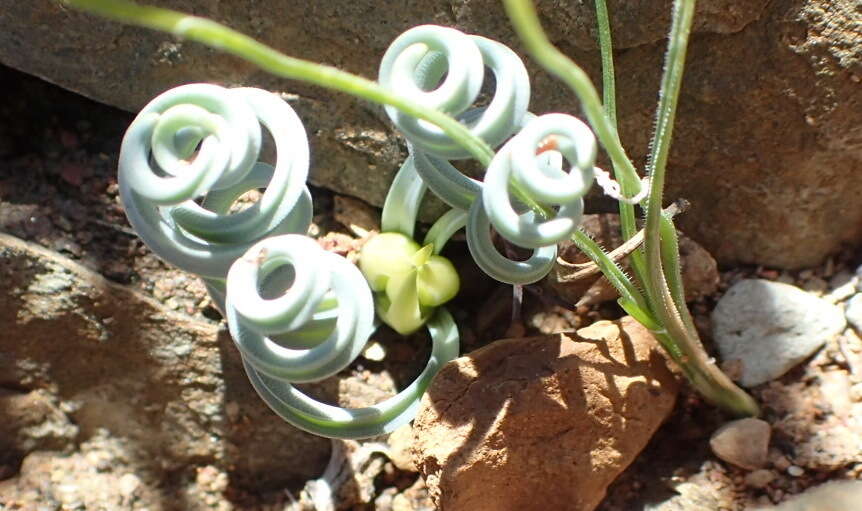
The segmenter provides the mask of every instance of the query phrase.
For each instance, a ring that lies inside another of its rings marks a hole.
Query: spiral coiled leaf
[[[249,378],[260,395],[275,412],[295,426],[318,435],[342,438],[360,438],[388,433],[413,418],[421,395],[440,366],[458,355],[458,333],[451,316],[442,308],[427,323],[433,342],[432,353],[426,368],[414,382],[395,396],[371,407],[355,409],[341,408],[321,403],[302,393],[293,383],[318,381],[342,370],[359,355],[374,329],[374,300],[362,274],[356,266],[336,254],[325,251],[313,240],[305,236],[285,235],[265,239],[255,245],[231,267],[227,280],[225,312],[231,334],[242,355]],[[287,290],[281,296],[269,297],[287,286]]]
[[[120,153],[119,176],[120,193],[130,222],[144,242],[161,258],[182,269],[209,279],[223,279],[232,263],[257,241],[271,235],[306,232],[311,219],[311,199],[305,183],[308,174],[309,152],[306,133],[294,110],[277,96],[264,90],[249,88],[229,89],[209,84],[190,84],[167,91],[146,105],[127,130]],[[274,167],[258,160],[262,140],[261,125],[268,129],[274,139],[278,157]],[[234,213],[229,212],[234,201],[246,191],[266,187],[260,200],[247,209]]]
[[[562,114],[550,114],[537,117],[527,111],[529,99],[529,80],[523,64],[514,52],[499,43],[444,27],[421,26],[407,31],[395,40],[385,54],[380,67],[380,82],[410,95],[417,102],[440,109],[455,116],[492,147],[505,143],[492,161],[482,181],[466,176],[449,162],[469,155],[434,126],[388,107],[386,112],[408,140],[409,156],[396,180],[402,189],[418,176],[431,191],[455,210],[448,218],[465,218],[469,248],[476,262],[490,276],[507,283],[526,284],[539,280],[550,271],[556,256],[556,244],[571,235],[578,226],[583,212],[583,197],[593,182],[596,140],[589,128],[576,118]],[[491,226],[506,240],[520,247],[535,250],[526,261],[515,261],[501,255],[494,246],[490,230]],[[483,107],[474,107],[487,67],[495,73],[496,88],[489,104]],[[538,150],[546,140],[553,140],[551,151]],[[513,200],[510,191],[517,188],[523,201]],[[390,207],[389,216],[398,219],[401,210]],[[412,200],[403,210],[415,214],[415,204]],[[573,171],[563,171],[564,160],[572,167]],[[386,202],[400,201],[404,193]],[[554,218],[541,218],[550,211]]]
[[[380,65],[379,80],[382,85],[406,94],[420,104],[437,109],[455,117],[469,126],[472,133],[493,147],[497,146],[513,133],[526,114],[530,96],[530,86],[527,71],[519,57],[509,48],[495,41],[478,36],[465,34],[455,29],[431,25],[423,25],[408,30],[395,39],[385,53]],[[403,113],[392,107],[385,108],[393,122],[417,148],[432,155],[449,160],[470,158],[469,153],[434,125]],[[497,86],[487,107],[474,108],[484,80],[486,67],[494,73]]]
[[[525,284],[537,281],[549,272],[555,260],[557,243],[569,237],[577,229],[583,214],[583,197],[589,189],[594,177],[593,166],[597,149],[594,135],[582,121],[566,114],[548,114],[534,118],[497,153],[486,173],[481,196],[470,207],[467,228],[468,245],[476,262],[485,272],[501,281],[514,284]],[[489,231],[490,225],[505,239],[522,248],[536,249],[526,261],[515,261],[500,255],[494,246]],[[509,191],[514,182],[530,199],[554,212],[554,218],[545,219],[522,205],[513,202]],[[540,147],[548,140],[553,141],[549,150],[541,151]],[[563,170],[564,161],[572,166],[568,173]]]

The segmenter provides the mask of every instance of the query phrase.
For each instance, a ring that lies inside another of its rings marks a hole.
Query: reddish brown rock
[[[604,497],[607,486],[632,462],[673,408],[678,387],[651,335],[630,317],[616,322],[603,321],[581,330],[576,334],[502,340],[448,363],[438,374],[424,399],[414,426],[414,458],[440,511],[487,511],[564,509],[574,511],[592,511]]]

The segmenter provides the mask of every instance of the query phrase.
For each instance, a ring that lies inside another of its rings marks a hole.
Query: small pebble
[[[803,475],[804,474],[804,470],[800,467],[793,465],[792,465],[787,468],[787,472],[790,476],[795,477],[799,477]]]
[[[818,277],[812,277],[803,283],[802,287],[805,291],[820,295],[824,294],[828,289],[828,283],[824,280]]]
[[[765,469],[761,469],[748,473],[745,477],[745,482],[747,486],[760,489],[765,487],[775,479],[776,475],[773,471]]]
[[[790,285],[795,285],[796,281],[795,277],[787,272],[782,272],[779,277],[774,281]]]
[[[763,511],[849,511],[860,509],[859,502],[862,497],[862,481],[838,481],[823,484],[807,490],[803,493],[792,498],[775,507],[759,508]]]
[[[396,467],[401,470],[411,472],[415,472],[418,470],[412,458],[411,448],[415,442],[412,427],[408,424],[394,430],[387,441],[390,447],[389,454],[389,458]]]
[[[768,447],[771,434],[771,426],[763,420],[751,418],[746,418],[727,423],[717,430],[710,439],[710,446],[715,455],[721,459],[734,465],[751,470],[757,469],[766,464],[768,453]]]
[[[780,471],[784,471],[788,469],[791,465],[790,461],[783,455],[780,455],[774,459],[773,459],[772,463],[775,468]]]
[[[846,271],[842,271],[831,278],[829,282],[829,286],[831,290],[828,295],[828,299],[833,303],[836,303],[845,300],[855,294],[858,277]]]
[[[375,341],[371,341],[367,346],[361,355],[366,359],[372,361],[381,361],[385,359],[386,353],[384,347],[379,343]]]
[[[127,473],[122,476],[119,481],[119,488],[120,494],[126,497],[131,497],[136,491],[139,487],[141,482],[139,478],[135,474]]]
[[[760,269],[757,273],[757,275],[764,279],[773,280],[777,279],[779,277],[779,273],[777,270],[767,269]]]

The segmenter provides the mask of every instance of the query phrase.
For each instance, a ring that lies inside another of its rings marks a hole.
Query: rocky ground
[[[367,443],[322,441],[291,429],[260,404],[243,377],[237,356],[200,282],[159,262],[132,234],[117,201],[116,160],[121,137],[132,116],[84,99],[17,72],[0,67],[0,81],[9,93],[0,107],[0,231],[10,234],[0,239],[5,294],[0,306],[5,330],[0,341],[0,509],[239,509],[326,509],[333,501],[338,509],[434,510],[432,498],[445,481],[419,476],[435,472],[417,454],[414,432],[407,430]],[[848,322],[790,362],[784,370],[752,388],[772,432],[762,458],[750,465],[709,444],[711,435],[729,420],[681,384],[675,407],[668,407],[642,435],[643,445],[628,446],[630,457],[612,462],[622,472],[608,488],[599,510],[738,510],[772,506],[825,482],[859,479],[862,466],[862,345],[852,311]],[[511,321],[511,290],[482,276],[455,242],[450,253],[465,280],[472,282],[452,306],[462,332],[464,354],[503,337],[546,334],[585,327],[598,320],[622,317],[614,303],[596,299],[571,310],[549,299],[539,288],[526,290],[522,321]],[[860,254],[845,251],[816,268],[790,272],[758,267],[722,268],[717,281],[693,303],[694,318],[710,349],[716,348],[716,303],[736,284],[749,278],[792,284],[840,312],[858,291]],[[335,381],[309,390],[354,407],[387,395],[417,372],[428,345],[420,335],[403,341],[383,331],[370,351]],[[372,228],[373,211],[360,202],[315,188],[315,232],[331,246],[350,249],[351,224]],[[725,370],[741,379],[749,367],[730,356],[722,357]],[[856,496],[859,487],[835,486],[833,491]],[[544,480],[566,479],[565,472],[549,472]],[[789,500],[785,510],[805,509]],[[556,450],[550,444],[536,456]]]

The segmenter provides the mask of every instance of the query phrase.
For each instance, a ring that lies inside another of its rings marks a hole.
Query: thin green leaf
[[[649,310],[647,303],[639,290],[622,270],[598,244],[583,231],[579,230],[572,235],[572,240],[579,249],[598,265],[602,272],[608,280],[620,294],[623,299],[634,304],[639,308],[645,310]]]

